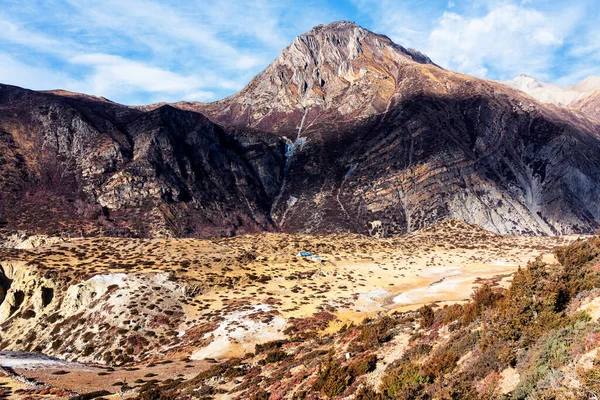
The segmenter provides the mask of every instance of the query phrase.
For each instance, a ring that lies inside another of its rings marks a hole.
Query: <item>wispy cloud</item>
[[[555,2],[548,0],[476,0],[451,1],[433,0],[415,6],[415,1],[399,0],[353,0],[368,17],[371,28],[382,31],[401,44],[417,48],[425,52],[437,63],[449,69],[491,79],[506,79],[522,73],[534,75],[542,79],[563,82],[565,76],[582,76],[575,69],[584,70],[588,73],[600,73],[600,67],[595,68],[583,59],[597,57],[596,62],[600,59],[600,46],[598,41],[597,22],[600,18],[600,13],[592,0],[581,0],[569,2]]]
[[[289,13],[300,8],[301,4],[285,1],[276,3],[260,0],[251,5],[232,0],[179,2],[130,0],[126,1],[107,0],[100,2],[88,0],[50,0],[27,9],[15,0],[6,0],[0,16],[0,43],[13,62],[22,64],[26,70],[47,69],[47,75],[68,76],[72,79],[27,80],[25,73],[15,74],[15,68],[0,67],[0,81],[20,84],[37,89],[51,89],[57,83],[70,84],[69,90],[82,90],[128,103],[159,98],[175,100],[182,99],[206,101],[218,99],[241,89],[251,78],[268,64],[289,41],[303,29],[309,28],[305,17],[324,8],[313,0],[309,0],[303,5],[314,5],[311,12],[293,15]]]
[[[0,51],[0,82],[30,88],[48,89],[61,88],[71,88],[71,90],[77,90],[83,87],[79,83],[67,74],[52,70],[48,68],[32,66],[19,61],[9,54]]]
[[[257,73],[267,66],[294,37],[315,25],[341,19],[351,20],[377,32],[386,34],[399,44],[427,52],[433,60],[447,68],[493,79],[502,79],[520,73],[527,73],[558,82],[566,82],[587,73],[600,74],[600,49],[597,22],[600,16],[594,0],[579,0],[567,3],[548,0],[433,0],[429,1],[389,0],[353,0],[349,2],[334,0],[256,0],[250,3],[233,0],[192,0],[185,2],[174,0],[50,0],[30,2],[3,0],[0,12],[0,82],[19,85],[35,89],[63,88],[103,96],[128,104],[159,101],[190,100],[209,101],[224,97],[240,89]]]

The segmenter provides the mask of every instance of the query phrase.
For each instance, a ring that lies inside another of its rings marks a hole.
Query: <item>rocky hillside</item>
[[[257,138],[247,138],[216,126],[201,114],[177,109],[167,105],[148,112],[143,112],[101,99],[68,93],[41,93],[0,84],[0,217],[2,224],[10,228],[88,236],[102,232],[109,235],[137,235],[217,236],[243,232],[270,230],[274,228],[268,212],[271,200],[280,186],[282,157],[276,143],[268,144]]]
[[[236,95],[212,104],[193,103],[129,108],[93,97],[62,92],[38,93],[8,86],[0,87],[1,188],[0,217],[7,227],[60,231],[83,227],[83,234],[91,234],[207,236],[264,230],[323,233],[351,232],[381,236],[408,232],[444,219],[459,219],[499,233],[543,234],[548,235],[596,231],[600,215],[600,124],[594,118],[543,104],[504,85],[446,71],[420,53],[394,44],[390,39],[345,21],[316,27],[296,39],[278,58]]]
[[[210,104],[181,103],[177,106],[201,111],[225,126],[258,128],[281,135],[288,141],[286,167],[280,194],[274,199],[272,216],[279,227],[286,231],[328,232],[342,230],[389,235],[413,230],[441,219],[454,218],[481,225],[493,231],[532,234],[551,234],[593,231],[598,225],[600,212],[594,204],[600,199],[599,183],[596,172],[600,166],[598,151],[600,126],[596,122],[560,109],[544,105],[503,85],[444,70],[419,53],[395,45],[386,37],[374,34],[347,21],[318,27],[299,37],[263,72],[239,93],[223,101]]]

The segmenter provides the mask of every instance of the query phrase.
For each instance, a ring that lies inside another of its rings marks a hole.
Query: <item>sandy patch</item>
[[[510,367],[505,369],[501,373],[500,390],[502,394],[507,394],[513,391],[518,385],[520,381],[520,375],[516,369]]]
[[[236,312],[225,315],[223,320],[215,331],[206,334],[205,337],[214,337],[210,344],[197,351],[192,354],[191,359],[196,360],[200,360],[208,358],[213,358],[217,359],[227,357],[242,356],[246,353],[253,352],[256,344],[285,338],[283,331],[287,323],[286,319],[279,316],[276,316],[262,320],[259,319],[261,314],[272,311],[272,307],[265,305],[255,305],[249,310]]]

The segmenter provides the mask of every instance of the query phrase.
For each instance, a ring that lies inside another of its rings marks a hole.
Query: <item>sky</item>
[[[215,101],[237,92],[270,63],[296,37],[316,25],[341,20],[352,21],[375,32],[385,34],[398,44],[422,51],[441,67],[487,79],[502,80],[524,74],[562,85],[570,85],[587,76],[600,74],[600,13],[597,0],[309,0],[186,0],[0,0],[0,82],[38,90],[63,89],[105,97],[124,104],[146,104],[164,101]]]

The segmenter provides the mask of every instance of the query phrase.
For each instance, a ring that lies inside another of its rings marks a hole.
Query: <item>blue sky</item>
[[[298,35],[317,25],[343,19],[353,21],[373,31],[385,34],[399,44],[425,52],[438,64],[449,69],[489,79],[507,79],[522,73],[560,84],[571,84],[589,75],[600,75],[600,13],[597,0],[411,0],[281,0],[277,1],[207,0],[0,0],[0,82],[35,89],[65,89],[106,97],[125,104],[145,104],[154,102],[183,100],[210,101],[219,99],[238,91],[263,69]]]

